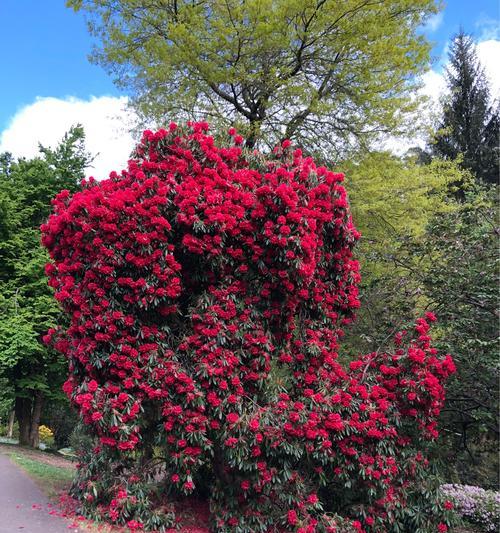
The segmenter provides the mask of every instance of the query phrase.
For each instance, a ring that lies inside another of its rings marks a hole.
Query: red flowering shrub
[[[146,132],[126,170],[99,183],[91,179],[73,197],[63,190],[54,201],[54,213],[41,231],[52,260],[46,270],[57,298],[72,320],[66,331],[51,331],[46,338],[68,357],[70,373],[64,389],[97,441],[95,450],[82,460],[73,490],[87,516],[99,515],[134,529],[158,529],[175,524],[173,509],[158,504],[168,496],[171,501],[194,492],[200,484],[209,490],[213,530],[242,532],[275,531],[388,531],[398,522],[401,530],[436,530],[445,513],[422,482],[428,476],[427,463],[420,450],[425,440],[437,437],[436,420],[444,399],[443,382],[454,369],[451,358],[438,356],[427,335],[432,315],[417,322],[415,335],[397,334],[393,353],[370,353],[344,368],[337,360],[342,327],[349,323],[357,306],[358,265],[350,251],[359,236],[351,220],[342,174],[328,171],[285,143],[268,156],[242,153],[241,140],[233,130],[230,147],[216,147],[206,124],[197,123],[182,130],[171,124],[170,131]],[[407,511],[418,498],[421,514]]]

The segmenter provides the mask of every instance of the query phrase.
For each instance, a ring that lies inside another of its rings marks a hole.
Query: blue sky
[[[87,98],[92,95],[115,95],[119,94],[112,81],[102,68],[91,64],[87,58],[92,46],[92,40],[88,33],[82,16],[65,7],[64,0],[0,0],[0,19],[2,23],[2,29],[0,33],[1,67],[4,81],[0,85],[0,129],[4,128],[11,117],[23,106],[32,103],[37,96],[47,96],[60,97],[73,96],[81,98]]]
[[[123,115],[124,93],[119,91],[101,67],[90,64],[88,57],[92,47],[92,39],[89,35],[81,13],[76,14],[64,6],[64,0],[0,0],[0,19],[2,23],[0,39],[2,82],[0,86],[0,151],[7,149],[15,153],[24,151],[14,143],[5,139],[12,139],[18,130],[11,130],[22,117],[25,130],[30,121],[43,118],[42,103],[45,107],[45,116],[57,114],[70,114],[75,108],[75,120],[82,121],[88,114],[103,115],[103,109],[110,110],[109,115],[115,122]],[[435,43],[433,51],[435,73],[439,73],[445,60],[445,51],[450,38],[461,26],[476,37],[479,41],[494,40],[500,41],[498,25],[499,9],[497,0],[448,0],[443,11],[429,23],[424,30],[430,40]],[[65,132],[53,132],[45,139],[38,139],[50,144]],[[489,48],[489,59],[498,49]],[[93,107],[85,108],[84,103],[91,101]],[[125,139],[122,139],[122,149],[125,149]],[[44,130],[33,128],[33,133]],[[31,146],[37,146],[33,138]],[[103,101],[104,96],[113,97]],[[27,150],[21,155],[30,155]],[[131,143],[131,139],[127,137],[126,142]],[[96,125],[95,130],[103,128]]]
[[[471,33],[477,40],[484,40],[490,38],[499,38],[499,31],[500,3],[496,0],[449,0],[444,3],[444,8],[435,18],[434,23],[437,28],[433,29],[432,21],[426,32],[430,41],[434,43],[433,54],[438,63],[444,59],[447,45],[455,33],[462,27],[467,33]]]

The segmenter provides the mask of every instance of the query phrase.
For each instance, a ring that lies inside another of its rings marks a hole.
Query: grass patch
[[[17,450],[9,453],[10,459],[19,466],[39,485],[42,490],[48,497],[53,498],[59,494],[60,492],[69,488],[75,472],[73,467],[56,466],[39,461],[32,457],[30,457]]]

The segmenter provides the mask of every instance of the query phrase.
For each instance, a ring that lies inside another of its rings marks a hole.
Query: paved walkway
[[[0,533],[14,533],[18,532],[31,533],[60,533],[81,532],[79,528],[71,527],[72,521],[50,514],[51,507],[49,502],[30,478],[10,461],[8,457],[0,452]]]

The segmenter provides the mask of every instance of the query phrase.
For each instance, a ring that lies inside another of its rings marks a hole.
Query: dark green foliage
[[[471,37],[461,31],[454,39],[450,52],[450,65],[447,71],[447,79],[449,94],[443,110],[443,114],[433,149],[435,155],[448,159],[456,159],[459,155],[463,155],[463,166],[468,169],[481,181],[491,183],[498,183],[499,175],[499,109],[497,104],[490,101],[490,92],[487,80],[477,57],[474,43]]]
[[[471,484],[496,485],[498,472],[494,462],[487,465],[498,446],[499,379],[498,304],[499,270],[500,259],[498,254],[500,228],[498,216],[498,197],[496,190],[476,194],[465,202],[459,211],[437,218],[429,226],[426,239],[414,248],[413,252],[430,261],[429,267],[422,276],[422,284],[425,294],[438,316],[441,329],[441,347],[453,354],[458,373],[449,381],[447,396],[447,407],[443,413],[443,421],[451,448],[448,457],[456,467],[462,480]]]
[[[78,416],[72,408],[66,398],[66,397],[48,401],[44,407],[40,422],[50,428],[54,434],[54,441],[57,448],[62,448],[70,445],[70,438],[78,421]]]
[[[83,456],[91,454],[93,449],[96,447],[97,443],[96,439],[88,433],[85,424],[78,420],[69,436],[68,443],[71,448],[79,455]]]

